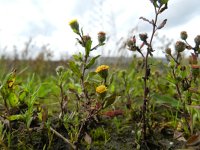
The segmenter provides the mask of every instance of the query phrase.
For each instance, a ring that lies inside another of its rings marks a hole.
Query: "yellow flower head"
[[[73,21],[72,19],[69,23],[70,26],[75,33],[78,33],[79,31],[79,24],[77,20],[75,18]]]
[[[107,87],[105,85],[101,85],[96,88],[96,92],[99,94],[102,94],[106,92],[107,91]]]
[[[97,73],[101,72],[102,71],[110,69],[108,68],[110,67],[106,65],[102,65],[98,67],[97,68],[95,71]]]

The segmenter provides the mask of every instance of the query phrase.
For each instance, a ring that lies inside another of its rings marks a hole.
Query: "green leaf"
[[[76,65],[74,61],[70,61],[69,64],[70,69],[79,77],[81,77],[81,73],[79,69],[78,65]]]
[[[167,4],[169,0],[160,0],[160,3],[163,4]]]
[[[105,108],[109,106],[115,102],[117,95],[115,93],[113,94],[108,97],[106,97],[103,105],[103,108]]]
[[[93,76],[97,74],[96,72],[89,72],[86,78],[86,82],[87,81],[93,77]]]
[[[114,77],[115,73],[112,73],[108,81],[109,85],[112,84]]]
[[[170,76],[168,75],[166,78],[167,81],[174,86],[175,86],[175,85],[177,81]]]
[[[24,90],[20,92],[19,95],[19,100],[20,102],[24,102],[27,95],[28,95],[28,91]]]
[[[153,94],[152,97],[155,101],[155,103],[160,104],[168,104],[172,106],[172,107],[176,107],[176,108],[180,106],[180,101],[179,101],[172,97],[168,95],[165,95]]]
[[[32,116],[31,116],[29,117],[27,117],[26,120],[26,124],[29,129],[32,122],[33,118]]]
[[[154,0],[153,5],[158,8],[159,7],[157,3],[157,0]]]
[[[100,57],[100,55],[97,56],[92,58],[88,64],[87,64],[85,68],[88,69],[95,63],[96,59]]]
[[[74,54],[73,56],[74,60],[78,61],[82,61],[82,54],[80,53],[78,54]]]
[[[18,105],[19,101],[19,100],[16,94],[12,92],[10,94],[9,92],[8,99],[9,103],[11,107],[16,107]]]
[[[87,57],[88,57],[91,49],[92,43],[91,39],[90,41],[89,39],[86,44],[85,51]]]
[[[24,115],[20,114],[16,115],[12,115],[8,117],[6,118],[11,121],[18,120],[24,120]]]

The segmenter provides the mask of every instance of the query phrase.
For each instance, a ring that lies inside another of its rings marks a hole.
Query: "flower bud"
[[[200,35],[197,35],[194,40],[196,45],[198,45],[199,47],[200,43]]]
[[[73,21],[72,19],[69,23],[69,24],[73,31],[77,34],[79,34],[79,24],[77,20],[75,18]]]
[[[184,51],[186,47],[185,43],[181,41],[177,41],[175,45],[175,50],[178,52],[183,52]]]
[[[168,48],[165,50],[166,54],[171,55],[171,48]]]
[[[135,41],[134,41],[131,39],[127,41],[127,45],[129,50],[134,51],[138,50],[137,49],[136,44],[135,46]]]
[[[131,47],[135,44],[134,43],[132,40],[128,40],[127,42],[127,46],[130,47]]]
[[[186,31],[182,31],[180,34],[182,40],[186,40],[188,36]]]
[[[141,41],[146,42],[146,41],[148,37],[146,33],[142,33],[144,34],[139,34],[139,36],[141,40]]]
[[[102,44],[106,39],[106,33],[104,32],[99,32],[98,35],[98,40],[99,44]]]

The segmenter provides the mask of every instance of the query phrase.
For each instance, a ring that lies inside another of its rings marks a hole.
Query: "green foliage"
[[[97,59],[101,56],[99,55],[97,56],[92,58],[86,66],[86,69],[89,69],[93,64],[94,66],[94,64],[96,60]]]
[[[152,101],[155,103],[160,105],[163,104],[167,104],[171,107],[178,108],[180,107],[180,102],[178,101],[174,98],[169,95],[161,95],[154,93],[156,94],[152,95],[152,99],[156,101]]]
[[[81,73],[79,69],[79,67],[74,61],[70,61],[69,64],[70,69],[71,69],[76,76],[80,78],[81,77]]]
[[[105,98],[103,105],[103,108],[105,108],[111,105],[115,102],[117,95],[115,93]]]

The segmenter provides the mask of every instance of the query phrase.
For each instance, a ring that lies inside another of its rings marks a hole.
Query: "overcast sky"
[[[33,43],[39,47],[45,44],[49,44],[49,46],[54,52],[54,54],[57,58],[60,54],[65,55],[69,55],[77,52],[77,46],[74,46],[76,42],[74,38],[76,37],[68,25],[68,22],[72,19],[76,18],[84,30],[86,34],[90,34],[91,37],[96,38],[96,32],[104,30],[112,40],[109,41],[111,45],[115,45],[116,40],[126,36],[131,29],[137,26],[138,28],[138,32],[147,32],[151,29],[149,25],[138,18],[142,16],[151,19],[154,15],[152,6],[149,0],[71,0],[0,0],[0,47],[1,51],[6,45],[8,51],[12,49],[15,44],[19,50],[23,48],[26,41],[31,37],[33,38]],[[167,25],[163,29],[159,31],[159,35],[164,35],[169,38],[178,39],[181,31],[186,30],[189,35],[189,40],[193,43],[193,38],[200,33],[199,27],[200,27],[200,0],[169,0],[169,8],[161,16],[161,20],[167,18],[168,20]]]

